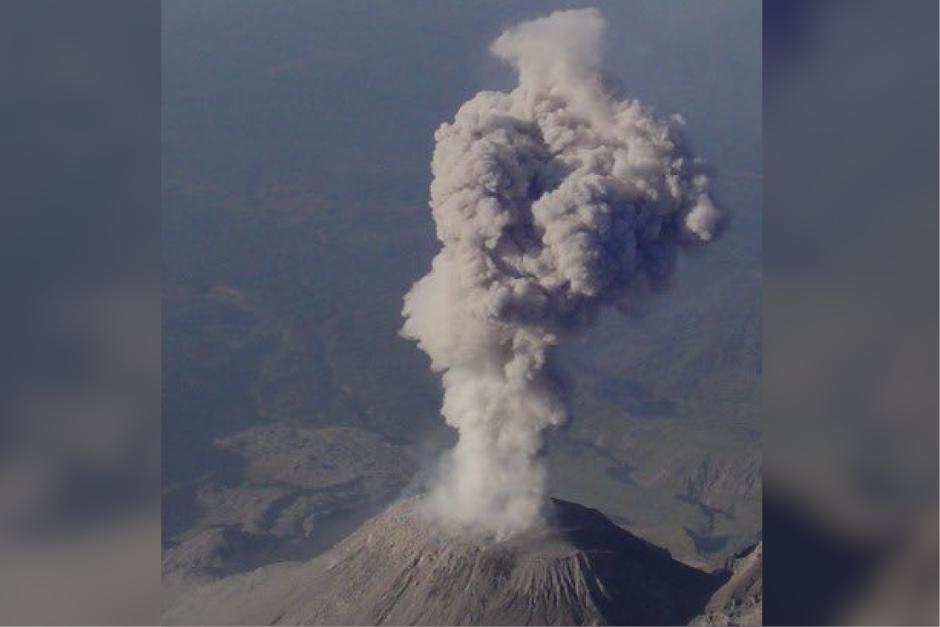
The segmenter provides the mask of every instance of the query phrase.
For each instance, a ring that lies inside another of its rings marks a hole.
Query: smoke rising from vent
[[[505,537],[541,522],[545,497],[546,470],[540,456],[545,430],[562,424],[567,419],[561,392],[551,376],[551,350],[567,336],[591,324],[601,306],[623,307],[643,293],[668,286],[679,247],[712,240],[720,215],[707,193],[708,180],[681,148],[679,116],[661,121],[637,101],[614,97],[600,71],[602,38],[607,25],[597,9],[561,11],[521,24],[499,35],[490,51],[516,68],[519,83],[511,93],[482,91],[463,105],[452,123],[442,125],[435,134],[430,203],[442,246],[429,271],[404,297],[402,336],[416,341],[444,382],[443,416],[459,433],[458,444],[443,461],[427,500],[438,516]]]

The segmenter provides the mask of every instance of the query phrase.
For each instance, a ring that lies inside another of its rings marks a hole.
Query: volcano
[[[547,526],[502,540],[446,529],[425,517],[419,497],[400,502],[367,523],[328,552],[303,564],[278,564],[223,579],[189,591],[164,613],[164,622],[199,624],[373,625],[487,625],[686,624],[703,609],[712,593],[724,583],[725,575],[705,573],[673,559],[669,553],[621,529],[596,510],[554,499]]]

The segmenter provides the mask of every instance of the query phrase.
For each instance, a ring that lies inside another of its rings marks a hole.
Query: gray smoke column
[[[673,271],[678,247],[712,240],[720,215],[707,194],[708,181],[682,149],[678,132],[682,118],[657,119],[639,102],[612,97],[600,72],[600,51],[606,23],[597,9],[562,11],[521,24],[499,35],[490,52],[518,70],[519,84],[511,93],[482,91],[463,105],[451,124],[443,124],[435,134],[430,203],[442,246],[429,271],[404,297],[402,336],[412,339],[430,356],[432,369],[443,374],[443,416],[459,433],[459,442],[443,462],[427,501],[438,516],[505,537],[542,521],[546,473],[540,454],[545,430],[565,422],[564,402],[550,374],[551,349],[568,335],[591,324],[598,309],[606,305],[622,307],[645,292],[666,286]]]

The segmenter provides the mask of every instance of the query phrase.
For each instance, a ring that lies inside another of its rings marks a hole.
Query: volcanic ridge
[[[700,613],[728,575],[706,573],[674,560],[669,553],[621,529],[596,510],[553,499],[546,525],[502,540],[443,526],[427,517],[422,496],[400,502],[371,520],[328,552],[302,564],[278,564],[223,579],[192,590],[165,612],[163,621],[184,623],[322,625],[487,625],[686,624]]]

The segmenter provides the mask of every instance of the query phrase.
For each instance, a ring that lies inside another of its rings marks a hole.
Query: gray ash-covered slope
[[[326,554],[304,564],[271,566],[218,581],[193,590],[164,614],[164,623],[193,623],[405,625],[409,624],[470,625],[685,624],[702,610],[711,594],[724,582],[723,577],[704,573],[674,560],[669,553],[622,530],[597,511],[564,501],[555,501],[552,525],[499,542],[439,528],[422,515],[418,498],[402,502],[373,519]]]

